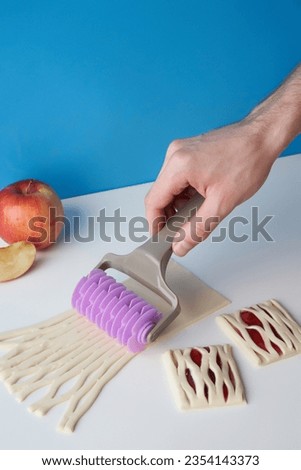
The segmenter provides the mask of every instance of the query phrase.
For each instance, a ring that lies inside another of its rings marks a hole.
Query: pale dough
[[[80,419],[93,404],[103,388],[135,355],[122,346],[75,311],[71,309],[39,324],[5,333],[0,334],[0,349],[10,351],[0,359],[0,376],[10,393],[14,394],[17,400],[22,401],[39,389],[46,387],[45,395],[29,407],[29,411],[41,416],[58,404],[67,403],[67,408],[59,424],[59,431],[72,432]],[[160,337],[176,333],[192,323],[197,321],[228,304],[228,300],[220,294],[206,285],[186,269],[171,260],[168,267],[167,278],[169,284],[179,297],[182,308],[181,314]],[[137,293],[142,292],[138,285],[134,285],[132,280],[127,280],[125,284]],[[145,299],[152,303],[152,296],[143,292]],[[149,346],[155,347],[156,342]],[[162,309],[167,308],[162,303]]]
[[[198,409],[242,404],[246,402],[243,386],[236,364],[232,355],[231,346],[227,345],[218,345],[216,346],[198,347],[170,350],[163,354],[163,357],[172,392],[179,408],[183,410],[192,409]]]
[[[249,308],[242,309],[232,314],[225,314],[217,317],[217,322],[225,332],[242,350],[254,365],[266,365],[295,355],[301,353],[301,328],[285,309],[275,300],[272,299],[259,304],[256,304]],[[249,319],[246,323],[241,316],[242,312]],[[256,324],[251,324],[255,316]]]

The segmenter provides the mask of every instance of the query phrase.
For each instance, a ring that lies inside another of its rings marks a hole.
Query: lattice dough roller
[[[130,351],[137,352],[143,350],[148,343],[154,341],[158,336],[176,317],[180,312],[180,306],[178,297],[168,286],[165,279],[167,265],[172,253],[172,241],[182,225],[193,216],[205,199],[197,193],[174,216],[170,217],[165,225],[159,233],[150,238],[143,244],[127,255],[118,255],[111,253],[106,254],[93,271],[87,276],[82,278],[77,285],[72,296],[72,306],[80,313],[122,344],[127,346]],[[129,276],[143,286],[149,289],[168,304],[168,311],[164,313],[159,311],[145,300],[105,273],[108,268],[116,269]]]

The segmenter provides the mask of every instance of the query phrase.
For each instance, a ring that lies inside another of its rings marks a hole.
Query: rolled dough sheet
[[[171,350],[163,354],[163,358],[173,395],[178,406],[182,410],[207,408],[242,404],[246,402],[245,397],[244,390],[237,366],[232,354],[232,350],[230,345],[219,345],[215,346],[197,347]]]
[[[199,321],[230,303],[230,301],[221,294],[207,285],[197,277],[178,263],[171,259],[168,265],[166,276],[166,280],[169,286],[178,296],[181,307],[181,312],[177,318],[164,330],[154,345],[161,339],[164,339],[169,336],[174,335],[195,322]],[[139,284],[132,279],[127,279],[124,283],[127,287],[142,297],[150,303],[155,305],[160,311],[164,312],[170,310],[169,306],[148,289]]]
[[[29,411],[42,416],[55,406],[65,403],[67,407],[58,427],[61,432],[72,432],[80,419],[94,403],[103,388],[135,355],[75,311],[71,309],[48,320],[32,326],[0,334],[0,349],[8,351],[0,360],[0,377],[10,393],[14,395],[18,401],[22,401],[36,391],[45,387],[46,392],[40,399],[30,405]],[[181,314],[160,337],[175,334],[191,324],[200,320],[229,303],[227,299],[206,285],[195,276],[171,259],[168,267],[167,280],[170,286],[178,295],[182,309]],[[150,303],[154,302],[158,306],[157,299],[130,279],[125,281],[127,287],[144,297]],[[156,347],[156,341],[148,347]],[[167,308],[162,302],[162,311]]]

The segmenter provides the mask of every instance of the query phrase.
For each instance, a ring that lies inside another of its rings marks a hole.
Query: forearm
[[[267,138],[271,147],[275,149],[275,155],[280,154],[297,135],[301,133],[301,63],[276,91],[260,104],[247,116],[246,121],[252,122],[254,125],[264,129]]]

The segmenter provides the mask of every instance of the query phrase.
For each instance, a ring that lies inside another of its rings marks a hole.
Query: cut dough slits
[[[95,325],[71,310],[57,316],[49,320],[30,327],[6,333],[0,334],[0,346],[12,347],[6,355],[0,358],[0,378],[5,384],[9,391],[21,402],[40,389],[45,391],[39,400],[30,405],[29,410],[39,416],[45,415],[52,408],[61,404],[66,404],[66,410],[59,424],[59,430],[63,432],[72,432],[80,419],[93,404],[103,388],[118,372],[125,365],[134,357],[125,347],[112,340],[101,330],[95,327]],[[73,381],[72,387],[67,390],[63,389],[69,381]]]
[[[290,357],[301,352],[301,328],[283,307],[275,300],[269,300],[262,303],[253,305],[252,307],[243,309],[231,314],[220,315],[216,320],[224,330],[246,354],[251,361],[258,365],[266,365],[284,358]]]
[[[178,406],[182,409],[204,408],[220,406],[240,404],[245,402],[244,391],[237,367],[232,355],[230,345],[222,346],[196,347],[169,351],[164,354],[164,359],[173,392]]]

